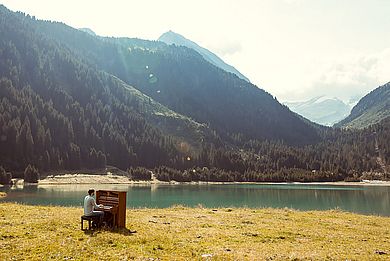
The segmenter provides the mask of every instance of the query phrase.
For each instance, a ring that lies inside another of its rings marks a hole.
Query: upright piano
[[[115,191],[101,190],[97,190],[96,193],[96,202],[98,205],[101,204],[104,206],[103,211],[111,214],[113,218],[112,223],[113,227],[125,228],[126,224],[126,192],[122,191]]]

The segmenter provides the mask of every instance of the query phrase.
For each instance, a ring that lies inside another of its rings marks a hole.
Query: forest
[[[307,121],[290,111],[269,94],[230,73],[225,72],[208,63],[194,51],[184,47],[168,46],[162,43],[131,39],[102,38],[89,35],[60,23],[41,21],[22,13],[14,13],[0,5],[0,122],[0,183],[8,183],[11,171],[13,176],[24,174],[36,181],[37,177],[51,170],[71,170],[103,168],[110,165],[129,172],[128,176],[137,179],[150,179],[150,169],[159,180],[194,181],[317,181],[358,180],[364,172],[376,172],[387,173],[386,167],[390,162],[390,118],[364,129],[352,130],[323,127]],[[378,162],[378,156],[385,163],[385,170]]]

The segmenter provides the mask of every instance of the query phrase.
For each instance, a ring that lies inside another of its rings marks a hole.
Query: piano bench
[[[87,221],[88,221],[88,229],[91,230],[92,226],[92,222],[95,222],[97,225],[99,221],[99,217],[97,216],[90,216],[82,215],[81,218],[81,230],[84,230],[83,226],[84,224],[84,220]]]

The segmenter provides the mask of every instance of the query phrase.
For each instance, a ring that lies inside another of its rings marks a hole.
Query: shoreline
[[[87,174],[83,174],[72,174],[56,175],[52,175],[48,176],[43,179],[38,181],[38,185],[49,185],[70,184],[132,184],[133,182],[129,178],[125,176],[115,175],[109,175]]]
[[[107,175],[87,174],[83,174],[66,174],[62,175],[48,176],[37,183],[39,185],[49,185],[94,184],[120,184],[127,185],[138,184],[144,184],[181,185],[181,184],[188,185],[229,185],[236,184],[259,185],[284,185],[282,184],[291,185],[334,185],[345,186],[349,185],[356,186],[390,186],[390,181],[372,180],[366,180],[359,182],[348,182],[344,181],[330,182],[326,181],[322,182],[214,182],[201,181],[183,182],[171,181],[169,182],[156,180],[144,181],[130,180],[127,176],[113,175],[111,174]]]

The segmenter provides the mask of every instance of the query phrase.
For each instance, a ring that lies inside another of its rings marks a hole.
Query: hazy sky
[[[124,36],[155,40],[163,33],[169,30],[179,33],[216,53],[246,76],[255,84],[275,95],[282,101],[299,100],[325,94],[339,97],[345,100],[353,96],[361,96],[380,85],[390,81],[390,0],[235,0],[159,0],[129,1],[70,0],[64,1],[42,0],[26,1],[16,0],[0,0],[2,4],[14,11],[19,10],[42,19],[60,21],[77,28],[88,27],[101,36]]]

